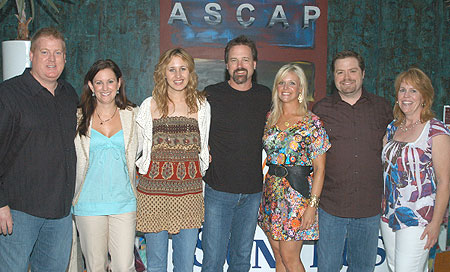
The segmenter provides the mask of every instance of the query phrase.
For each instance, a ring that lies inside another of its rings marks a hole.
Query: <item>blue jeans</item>
[[[348,272],[372,272],[375,268],[377,253],[380,215],[366,218],[344,218],[331,215],[327,213],[323,210],[319,208],[319,228],[320,238],[318,242],[318,272],[339,272],[344,262],[344,250],[347,238],[347,254]]]
[[[23,212],[15,210],[11,210],[11,214],[13,221],[13,231],[11,235],[0,235],[0,272],[26,272],[30,263],[32,272],[58,272],[65,271],[68,265],[71,250],[72,240],[72,216],[69,215],[60,219],[47,219],[33,216]]]
[[[172,252],[173,272],[193,272],[195,250],[198,238],[199,229],[181,229],[178,234],[172,234]],[[162,231],[157,233],[145,233],[146,244],[147,272],[158,272],[167,271],[168,237],[168,231]]]
[[[223,271],[223,267],[227,254],[227,247],[229,247],[228,271],[239,272],[249,271],[251,254],[257,222],[258,211],[261,199],[261,193],[247,194],[237,194],[218,191],[213,189],[209,186],[205,184],[205,221],[203,225],[202,238],[203,259],[202,266],[202,272],[212,272]]]

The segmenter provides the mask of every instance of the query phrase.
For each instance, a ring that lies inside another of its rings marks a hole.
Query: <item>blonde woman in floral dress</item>
[[[317,116],[307,110],[307,80],[303,71],[297,64],[292,63],[282,66],[275,77],[272,93],[272,108],[268,118],[263,139],[269,171],[266,175],[261,204],[258,219],[258,223],[267,236],[275,256],[276,264],[276,271],[304,272],[305,270],[300,259],[300,254],[304,240],[315,240],[319,239],[317,216],[317,209],[324,179],[325,160],[326,152],[330,147],[330,143],[321,122]],[[303,180],[305,185],[302,189],[295,190],[290,183]],[[303,172],[303,179],[297,174]]]

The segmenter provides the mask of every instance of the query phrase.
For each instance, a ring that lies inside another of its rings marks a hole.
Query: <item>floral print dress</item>
[[[273,175],[266,174],[265,179],[262,197],[258,218],[258,223],[262,230],[271,235],[274,240],[281,240],[285,241],[294,240],[316,240],[319,238],[317,217],[317,211],[315,221],[310,228],[302,231],[300,228],[301,218],[308,205],[308,200],[292,188],[287,180]],[[264,148],[267,154],[267,164],[312,166],[313,159],[324,153],[331,147],[328,137],[320,119],[314,113],[309,112],[303,119],[284,130],[280,130],[277,126],[271,127],[266,127],[263,138]],[[310,186],[310,190],[312,188],[313,172],[308,179]]]
[[[438,135],[450,135],[450,132],[443,123],[436,119],[432,119],[426,123],[421,134],[415,142],[400,142],[393,139],[394,134],[398,128],[394,125],[395,119],[387,128],[387,142],[382,151],[382,159],[384,167],[384,188],[382,220],[387,223],[394,231],[411,226],[420,226],[424,227],[430,223],[433,215],[437,188],[436,179],[432,161],[432,138]]]

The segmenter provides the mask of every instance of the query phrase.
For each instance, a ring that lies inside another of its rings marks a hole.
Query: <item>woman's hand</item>
[[[439,223],[435,223],[432,221],[431,223],[426,226],[420,238],[420,240],[424,240],[427,235],[427,241],[424,247],[425,251],[426,249],[430,249],[436,244],[440,231],[440,225]]]
[[[302,217],[301,218],[301,222],[300,229],[303,230],[307,229],[311,227],[315,220],[315,218],[316,208],[308,206],[305,211]]]

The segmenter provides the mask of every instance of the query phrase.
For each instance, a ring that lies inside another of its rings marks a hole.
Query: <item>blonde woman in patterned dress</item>
[[[259,212],[258,223],[267,236],[275,256],[277,272],[284,271],[292,272],[305,270],[300,259],[300,254],[303,244],[303,240],[315,240],[319,239],[317,216],[317,209],[323,184],[326,152],[330,147],[329,141],[321,122],[317,116],[307,110],[307,81],[303,71],[297,64],[292,63],[282,66],[275,77],[272,93],[272,108],[268,118],[263,139],[269,171],[265,178],[262,200]],[[297,191],[291,186],[289,181],[300,180],[298,174],[294,176],[294,172],[305,171],[304,179],[307,190]],[[284,177],[288,172],[290,176]],[[309,173],[312,166],[313,172]]]
[[[147,271],[167,271],[168,237],[172,236],[173,255],[172,256],[174,271],[193,271],[194,256],[199,230],[204,218],[204,205],[202,191],[202,176],[208,167],[209,162],[208,139],[210,120],[210,107],[203,94],[197,90],[197,76],[194,70],[194,60],[185,50],[178,48],[169,50],[162,54],[155,68],[154,77],[155,87],[153,91],[153,97],[149,97],[142,103],[137,122],[144,140],[142,156],[136,163],[141,174],[137,188],[138,193],[137,204],[137,230],[145,233],[147,262]]]

